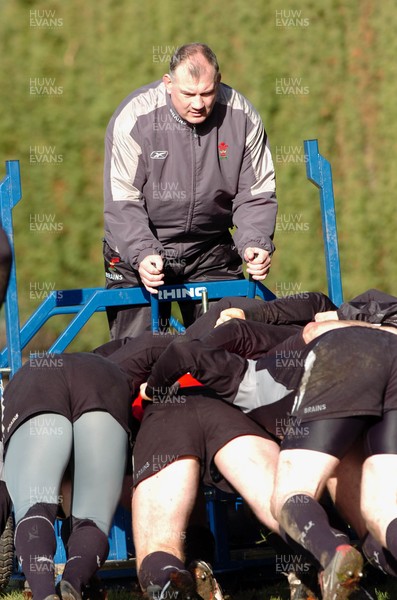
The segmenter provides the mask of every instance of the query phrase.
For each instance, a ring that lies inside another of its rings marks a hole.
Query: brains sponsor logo
[[[19,417],[19,413],[16,413],[11,420],[7,428],[7,433],[8,433],[15,422]]]
[[[326,410],[326,404],[320,404],[322,405],[309,406],[305,408],[304,409],[304,413],[313,413]]]
[[[136,479],[148,469],[150,465],[148,461],[143,465],[143,467],[138,470],[135,475],[135,477]]]
[[[105,275],[106,278],[112,280],[117,281],[119,281],[123,280],[123,276],[121,274],[115,273],[110,273],[106,272]]]

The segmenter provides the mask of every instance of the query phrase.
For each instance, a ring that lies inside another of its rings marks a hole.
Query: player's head
[[[185,44],[177,49],[171,59],[169,72],[162,77],[174,107],[181,118],[194,125],[201,123],[209,116],[215,104],[218,86],[221,78],[218,62],[215,54],[207,45],[200,43]]]

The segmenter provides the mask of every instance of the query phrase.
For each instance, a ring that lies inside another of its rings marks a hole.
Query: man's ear
[[[165,84],[166,89],[169,94],[171,93],[172,85],[172,81],[171,76],[167,73],[165,74],[164,74],[162,79],[164,84]]]

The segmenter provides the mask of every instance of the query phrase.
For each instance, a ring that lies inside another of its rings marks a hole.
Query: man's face
[[[170,96],[174,107],[182,119],[194,125],[202,123],[207,119],[211,112],[215,103],[217,91],[220,79],[220,75],[216,75],[214,68],[204,59],[201,58],[200,63],[201,68],[199,78],[193,78],[189,72],[186,63],[181,63],[176,69],[172,78],[167,74],[163,76],[163,81]]]

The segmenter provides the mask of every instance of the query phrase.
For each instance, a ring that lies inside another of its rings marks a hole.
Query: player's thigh
[[[360,437],[353,446],[343,458],[334,472],[327,482],[327,488],[334,503],[338,511],[345,521],[351,525],[360,539],[366,534],[366,526],[360,511],[361,484],[362,470],[365,457],[362,438]]]
[[[388,524],[397,517],[397,480],[395,475],[397,471],[397,455],[389,454],[379,454],[368,457],[364,463],[363,470],[361,492],[361,510],[365,519],[369,531],[385,546],[386,540],[385,535]]]
[[[255,435],[241,435],[231,440],[220,449],[214,457],[214,462],[221,473],[237,491],[247,498],[256,495],[268,495],[273,486],[279,452],[279,447],[275,441]]]
[[[234,438],[218,451],[214,458],[215,464],[222,475],[245,500],[261,522],[274,531],[278,531],[278,525],[271,515],[270,506],[279,452],[279,445],[273,440],[253,435],[245,435]]]
[[[5,475],[7,486],[14,505],[16,521],[20,520],[31,506],[37,503],[43,503],[58,504],[62,477],[70,458],[72,449],[72,425],[66,417],[55,413],[49,413],[34,416],[19,427],[12,435],[9,443],[5,459]]]
[[[104,533],[108,534],[115,511],[121,494],[127,456],[128,442],[128,435],[122,426],[108,413],[104,411],[90,411],[83,414],[73,425],[74,441],[74,454],[75,462],[74,466],[73,485],[72,513],[75,517],[92,519]]]

